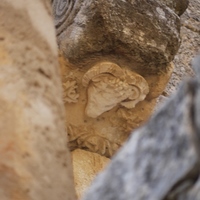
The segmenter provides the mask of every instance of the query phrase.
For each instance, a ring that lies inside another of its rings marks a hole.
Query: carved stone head
[[[124,107],[129,109],[134,108],[136,104],[140,101],[144,100],[149,91],[148,85],[145,79],[139,75],[133,72],[126,70],[124,70],[117,65],[110,62],[101,62],[96,65],[87,71],[82,78],[82,82],[83,86],[87,87],[87,95],[88,99],[85,111],[85,114],[90,117],[95,118],[105,112],[110,110],[119,104]]]

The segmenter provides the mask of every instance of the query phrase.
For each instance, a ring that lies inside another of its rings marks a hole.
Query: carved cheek
[[[121,100],[119,100],[115,97],[114,92],[116,91],[109,90],[109,92],[105,90],[100,89],[99,87],[95,87],[98,83],[94,85],[92,84],[91,83],[87,90],[88,100],[87,105],[85,110],[85,114],[90,117],[95,118],[102,114],[103,113],[110,110],[118,104]]]

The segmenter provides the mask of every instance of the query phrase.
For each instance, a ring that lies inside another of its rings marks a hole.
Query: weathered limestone
[[[149,73],[160,68],[166,67],[161,64],[168,63],[172,60],[178,49],[180,43],[179,32],[180,24],[178,16],[174,12],[164,5],[158,0],[152,0],[148,1],[142,0],[129,1],[113,0],[106,1],[102,0],[76,0],[74,1],[54,0],[53,5],[58,41],[60,48],[64,53],[65,57],[68,58],[71,63],[79,63],[84,66],[83,59],[86,67],[90,63],[94,63],[95,60],[111,60],[129,67],[138,73],[148,69]]]
[[[87,200],[91,199],[95,200],[99,199],[116,200],[127,200],[131,199],[138,200],[144,199],[149,200],[159,200],[163,199],[170,200],[181,200],[186,199],[191,200],[195,200],[199,199],[199,176],[200,150],[199,146],[200,142],[200,128],[199,124],[200,116],[200,83],[199,79],[200,75],[200,59],[195,62],[199,61],[197,73],[199,74],[198,79],[190,80],[183,84],[176,95],[167,102],[151,119],[148,124],[134,132],[129,140],[122,149],[113,159],[110,165],[103,173],[98,176],[89,189],[86,195],[83,199]]]
[[[76,0],[72,1],[68,0],[53,0],[52,4],[58,43],[61,54],[60,59],[62,71],[62,77],[66,115],[66,123],[69,139],[69,146],[71,151],[78,148],[93,152],[109,158],[122,146],[124,142],[129,136],[132,130],[137,128],[148,119],[152,112],[156,103],[156,99],[163,91],[170,77],[173,70],[173,64],[171,63],[180,45],[180,20],[177,14],[180,11],[172,1],[166,2],[155,0],[136,0],[132,1],[110,0]],[[185,9],[184,4],[181,9]]]
[[[1,0],[0,3],[0,131],[0,200],[53,200],[57,199],[62,200],[70,200],[75,199],[75,193],[72,178],[71,162],[67,146],[67,139],[64,124],[64,107],[62,101],[62,95],[57,58],[57,48],[54,30],[48,1],[36,0],[32,1],[24,0]]]

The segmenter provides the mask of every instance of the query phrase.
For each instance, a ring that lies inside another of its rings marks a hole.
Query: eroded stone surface
[[[171,9],[157,0],[139,0],[131,1],[111,0],[107,1],[101,0],[77,0],[73,1],[57,0],[53,0],[53,6],[58,43],[61,53],[65,60],[61,61],[62,65],[62,76],[64,92],[64,97],[67,118],[66,122],[69,139],[69,144],[70,150],[81,148],[110,158],[119,148],[130,135],[131,130],[135,129],[148,119],[154,108],[156,102],[156,98],[162,93],[168,81],[173,70],[173,64],[170,64],[180,45],[180,37],[179,33],[180,25],[180,20],[176,13],[180,11],[172,5]],[[184,4],[181,8],[185,9]]]
[[[119,104],[129,109],[134,108],[138,102],[143,101],[148,93],[149,93],[149,89],[148,84],[145,79],[138,74],[134,73],[129,70],[124,70],[116,64],[109,62],[101,62],[94,66],[85,73],[82,79],[82,85],[87,88],[87,103],[85,113],[88,117],[96,118],[100,115],[110,110],[115,107]]]
[[[180,24],[179,17],[170,9],[164,4],[162,4],[158,1],[111,1],[93,1],[89,0],[83,1],[79,0],[73,1],[54,0],[52,4],[53,8],[57,33],[57,37],[60,50],[66,59],[64,64],[62,76],[63,78],[64,96],[67,118],[67,127],[70,138],[70,149],[83,148],[100,154],[109,157],[119,148],[129,135],[131,130],[136,128],[148,118],[155,104],[156,99],[163,91],[168,81],[174,67],[170,63],[178,49],[180,42],[179,32]],[[112,63],[111,66],[118,66],[117,69],[108,68],[105,63]]]

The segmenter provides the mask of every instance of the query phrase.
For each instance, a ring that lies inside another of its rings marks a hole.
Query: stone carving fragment
[[[80,148],[94,152],[99,154],[103,156],[110,157],[114,154],[119,147],[120,146],[99,135],[94,131],[96,130],[90,128],[90,130],[89,131],[89,127],[79,126],[78,127],[71,124],[69,125],[68,125],[67,129],[69,141],[69,146],[70,150],[74,150],[76,148]]]
[[[64,102],[70,103],[74,103],[78,102],[79,93],[78,95],[77,90],[77,86],[78,88],[76,80],[68,80],[64,83],[63,84],[63,90],[64,96],[63,98]]]
[[[122,69],[117,65],[111,62],[102,62],[97,64],[87,71],[82,78],[82,82],[83,86],[88,87],[87,91],[88,95],[88,100],[85,112],[87,116],[94,118],[98,117],[98,116],[107,111],[110,110],[119,104],[129,109],[134,108],[136,104],[140,101],[144,100],[149,91],[148,85],[143,77],[129,70]]]
[[[90,69],[77,68],[65,61],[60,59],[62,65],[61,69],[63,73],[62,78],[62,82],[67,85],[63,85],[64,97],[68,98],[65,100],[66,118],[66,125],[69,136],[69,146],[71,151],[77,148],[86,149],[89,151],[94,152],[107,157],[111,157],[124,142],[128,137],[131,131],[139,126],[143,121],[147,119],[155,104],[155,99],[146,99],[146,94],[149,95],[148,90],[151,83],[135,72],[128,68],[122,67],[110,61],[105,61],[94,64]],[[103,110],[103,113],[93,118],[85,114],[88,103],[88,91],[96,88],[102,90],[100,94],[103,94],[104,101],[97,99],[97,103],[99,103],[99,107],[105,109],[105,105],[107,105],[106,109],[109,108],[107,111]],[[112,107],[108,107],[109,105],[111,101]],[[104,89],[106,87],[108,95]],[[124,93],[124,96],[119,93]],[[103,107],[101,104],[103,101]]]

